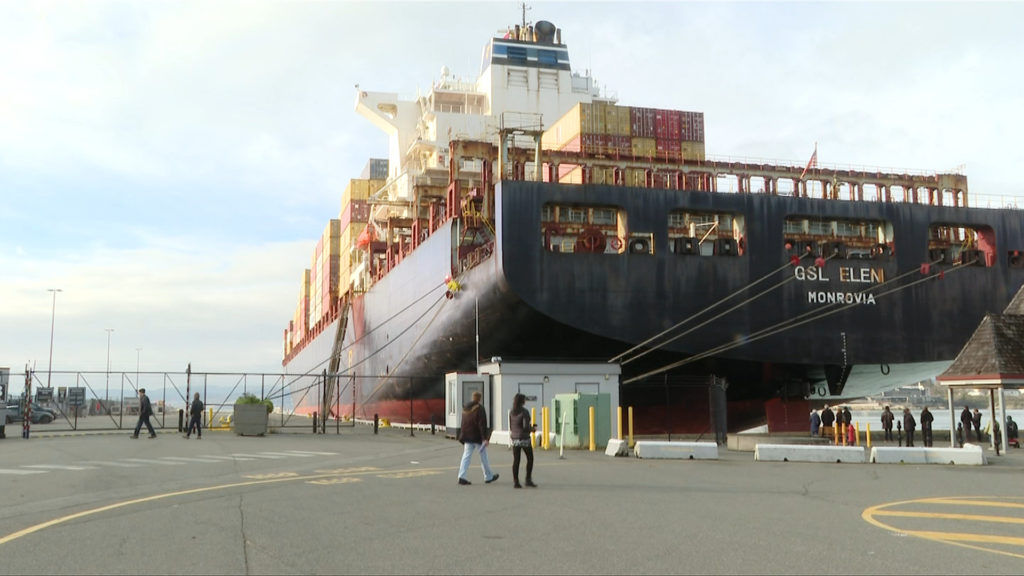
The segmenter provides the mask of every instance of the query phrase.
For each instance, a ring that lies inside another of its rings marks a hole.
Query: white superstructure
[[[389,163],[388,186],[376,197],[381,200],[412,201],[416,185],[447,184],[449,142],[454,139],[495,142],[500,128],[520,128],[534,132],[548,127],[578,103],[615,100],[601,97],[594,78],[571,72],[567,47],[561,43],[561,31],[549,22],[541,21],[535,26],[517,26],[501,37],[494,38],[484,47],[480,73],[475,82],[456,79],[445,66],[427,94],[419,96],[415,101],[403,101],[394,93],[365,91],[357,88],[356,110],[387,134],[389,139]]]

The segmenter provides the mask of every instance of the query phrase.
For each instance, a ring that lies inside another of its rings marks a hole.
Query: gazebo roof
[[[996,384],[1017,388],[1024,385],[1024,287],[1022,287],[1010,302],[1003,314],[987,314],[978,327],[947,370],[938,376],[937,380],[947,385]]]

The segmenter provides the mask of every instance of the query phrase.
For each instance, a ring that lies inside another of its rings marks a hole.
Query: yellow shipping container
[[[619,136],[630,136],[631,132],[631,111],[630,107],[624,107],[613,105],[608,105],[605,109],[605,121],[607,134]]]
[[[564,174],[559,177],[559,182],[565,184],[582,184],[582,171],[581,167],[577,166],[568,172]]]
[[[633,156],[644,158],[656,156],[656,141],[654,138],[634,137],[631,140],[631,149]]]
[[[638,168],[627,168],[625,174],[625,185],[631,187],[646,187],[646,170]]]
[[[563,149],[564,145],[581,133],[581,120],[587,113],[583,111],[585,106],[588,110],[590,105],[581,103],[573,107],[562,117],[555,121],[549,129],[545,131],[542,137],[542,148],[553,150],[558,150]]]
[[[340,220],[332,218],[326,226],[322,236],[323,246],[323,252],[329,255],[336,256],[339,254],[339,241],[341,232],[340,227]]]
[[[705,161],[705,147],[703,142],[689,142],[685,141],[681,143],[681,150],[683,161]]]
[[[343,212],[345,206],[349,204],[352,200],[367,200],[371,194],[375,193],[384,186],[385,180],[373,180],[351,179],[348,185],[343,192],[341,200],[341,211]]]

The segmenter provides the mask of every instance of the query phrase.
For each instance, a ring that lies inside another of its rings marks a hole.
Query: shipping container
[[[339,213],[344,211],[345,206],[355,200],[367,200],[370,196],[378,191],[384,186],[385,182],[383,179],[379,180],[351,179],[342,194]]]
[[[638,158],[653,158],[656,152],[656,142],[655,138],[639,137],[634,136],[631,140],[631,155]]]
[[[687,142],[685,141],[680,143],[680,148],[683,162],[703,162],[705,159],[705,147],[703,142]]]
[[[625,172],[625,186],[632,187],[646,187],[646,169],[638,168],[627,168]]]
[[[378,180],[383,181],[387,179],[388,175],[389,163],[389,159],[372,159],[372,158],[367,161],[360,178],[364,180]]]
[[[654,111],[655,115],[655,122],[654,131],[656,139],[678,141],[680,137],[680,112],[673,110],[665,110],[659,109]]]
[[[630,108],[613,105],[606,106],[606,130],[609,135],[627,137],[631,136],[631,125]]]
[[[651,138],[655,138],[655,109],[634,107],[630,111],[631,121],[631,136],[636,137]]]
[[[660,160],[671,161],[679,161],[681,158],[681,143],[677,140],[672,140],[656,139],[656,158]]]

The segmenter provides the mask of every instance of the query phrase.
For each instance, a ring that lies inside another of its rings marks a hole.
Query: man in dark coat
[[[972,425],[972,416],[969,409],[966,405],[960,415],[960,419],[962,426],[963,442],[969,442],[969,436]]]
[[[471,402],[466,405],[463,411],[458,440],[464,444],[464,450],[458,474],[458,485],[470,485],[471,483],[466,477],[473,452],[479,451],[486,484],[498,479],[499,475],[491,471],[486,450],[489,443],[490,432],[486,412],[481,403],[482,397],[481,392],[473,392]]]
[[[833,435],[832,428],[835,418],[834,414],[827,404],[823,408],[821,415],[821,434],[830,439]]]
[[[810,435],[813,437],[818,436],[821,423],[821,418],[816,410],[812,410],[810,414]]]
[[[907,436],[907,441],[906,446],[909,447],[914,447],[914,432],[916,428],[916,422],[909,408],[904,408],[903,417],[903,423]]]
[[[884,432],[884,441],[892,441],[893,437],[892,433],[893,423],[895,418],[889,406],[885,406],[881,417],[881,421]]]
[[[932,423],[935,419],[927,407],[923,407],[920,417],[920,421],[922,429],[922,437],[925,447],[932,447]]]
[[[972,421],[978,443],[982,442],[982,434],[981,430],[982,416],[979,410],[975,408],[973,415]]]
[[[138,391],[140,401],[139,410],[139,418],[133,434],[131,437],[137,439],[141,428],[144,423],[149,432],[149,438],[156,438],[156,433],[149,419],[153,414],[150,400],[146,394],[144,388],[139,388]]]

